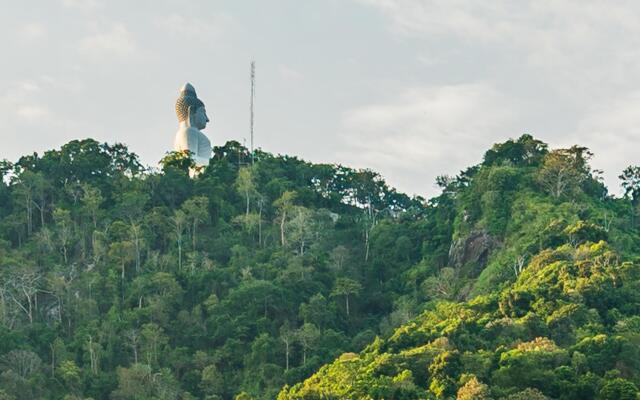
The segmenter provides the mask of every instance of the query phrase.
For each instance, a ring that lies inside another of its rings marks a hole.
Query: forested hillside
[[[432,399],[635,399],[640,385],[640,221],[640,168],[630,167],[621,176],[626,197],[612,197],[589,165],[590,151],[580,147],[555,150],[527,135],[492,147],[481,163],[454,176],[437,179],[443,193],[429,201],[396,193],[377,173],[340,166],[311,164],[296,158],[257,151],[253,156],[235,141],[214,149],[214,159],[194,178],[188,177],[192,162],[185,154],[168,153],[157,170],[147,170],[125,146],[101,144],[89,139],[71,142],[59,149],[0,164],[0,369],[0,399]]]
[[[23,157],[15,163],[4,162],[0,170],[4,178],[0,190],[0,399],[145,399],[232,398],[243,391],[256,398],[274,398],[282,385],[298,382],[345,351],[359,351],[379,334],[385,335],[414,315],[419,306],[403,275],[427,253],[444,261],[450,240],[449,216],[389,188],[377,174],[338,166],[310,164],[295,158],[256,152],[254,166],[246,149],[233,141],[217,149],[209,166],[194,179],[189,178],[190,159],[181,154],[167,154],[159,171],[146,171],[124,145],[108,145],[85,139],[42,154]]]
[[[509,399],[513,400],[578,399],[626,400],[637,399],[640,382],[640,241],[637,221],[640,209],[640,168],[630,166],[620,177],[627,196],[619,199],[611,197],[588,163],[591,154],[587,149],[579,147],[549,151],[544,144],[524,135],[518,140],[496,145],[486,153],[483,162],[453,178],[441,178],[444,194],[431,202],[454,204],[455,216],[451,251],[445,267],[429,262],[428,251],[420,264],[434,272],[420,284],[430,297],[422,314],[394,331],[392,335],[379,337],[360,353],[345,353],[303,383],[285,388],[277,399]]]

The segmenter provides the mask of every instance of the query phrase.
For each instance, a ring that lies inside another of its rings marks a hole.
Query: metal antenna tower
[[[251,85],[250,110],[250,142],[251,160],[252,166],[254,163],[254,111],[255,89],[255,61],[251,61],[251,67],[250,71]]]

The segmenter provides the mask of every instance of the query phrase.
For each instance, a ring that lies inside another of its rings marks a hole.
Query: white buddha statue
[[[201,131],[210,120],[207,116],[204,104],[197,96],[194,88],[190,83],[186,83],[181,89],[179,98],[176,103],[176,112],[179,122],[179,128],[176,134],[174,142],[174,151],[181,151],[188,150],[191,152],[197,167],[207,166],[211,157],[212,151],[211,143],[207,137]]]

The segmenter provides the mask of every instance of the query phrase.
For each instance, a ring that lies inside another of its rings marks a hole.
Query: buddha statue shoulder
[[[197,96],[195,89],[190,83],[186,83],[180,90],[180,94],[175,107],[179,123],[179,127],[174,140],[174,151],[181,151],[188,150],[191,152],[197,167],[207,166],[211,157],[212,151],[211,143],[207,137],[202,131],[210,121],[206,113],[205,105]]]

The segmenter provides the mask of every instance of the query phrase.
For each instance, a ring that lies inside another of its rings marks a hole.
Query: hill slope
[[[59,399],[64,398],[124,399],[231,398],[243,391],[259,398],[273,398],[284,384],[297,382],[345,351],[359,351],[377,335],[407,320],[404,314],[388,317],[406,289],[400,274],[422,259],[422,243],[447,251],[449,236],[426,240],[429,211],[421,199],[411,199],[390,189],[376,173],[329,165],[313,165],[295,158],[258,152],[253,167],[247,150],[234,141],[215,149],[211,164],[194,179],[188,177],[190,160],[182,154],[170,154],[163,158],[161,171],[146,171],[124,145],[107,145],[88,140],[70,142],[62,148],[0,164],[0,190],[0,397],[23,399]]]
[[[277,399],[490,399],[635,399],[640,385],[640,280],[639,254],[637,168],[627,170],[624,184],[633,198],[612,199],[588,165],[589,151],[579,147],[548,151],[546,145],[527,136],[494,146],[486,155],[483,163],[464,172],[455,179],[442,179],[445,190],[442,197],[455,204],[456,214],[449,264],[422,284],[436,299],[428,302],[426,311],[384,339],[377,339],[359,354],[345,353],[303,383],[284,389]]]
[[[612,199],[587,163],[591,153],[580,147],[549,151],[546,145],[527,135],[492,147],[481,162],[453,178],[439,177],[442,195],[428,201],[396,193],[375,172],[332,165],[314,165],[292,157],[257,152],[254,166],[246,149],[234,141],[215,148],[213,161],[194,180],[188,177],[191,160],[183,154],[167,154],[159,171],[144,169],[125,146],[101,144],[89,139],[71,142],[57,150],[0,163],[0,378],[0,399],[261,399],[282,398],[449,398],[462,390],[470,398],[502,398],[526,389],[525,398],[535,389],[555,398],[624,398],[637,392],[638,299],[635,259],[640,251],[637,223],[640,173],[632,167],[624,175],[629,198]]]

